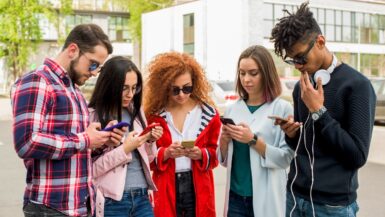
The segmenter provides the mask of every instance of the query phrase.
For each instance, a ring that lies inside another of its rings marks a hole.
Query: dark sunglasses
[[[193,86],[184,86],[181,88],[174,86],[173,86],[171,90],[172,90],[172,94],[175,96],[179,95],[180,91],[181,91],[185,94],[191,94],[193,91]]]
[[[283,60],[287,63],[291,65],[295,65],[295,64],[299,65],[303,65],[307,64],[307,57],[309,53],[314,46],[318,36],[317,37],[313,39],[309,45],[308,49],[302,55],[298,57],[295,57],[292,59]]]
[[[86,54],[82,52],[81,55],[85,56],[87,58],[90,63],[88,70],[89,71],[91,72],[99,68],[100,67],[101,67],[99,62],[95,62],[97,61],[91,59],[86,55],[84,55]]]

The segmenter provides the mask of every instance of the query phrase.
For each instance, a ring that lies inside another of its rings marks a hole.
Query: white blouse
[[[172,138],[172,143],[177,141],[181,142],[187,140],[196,140],[199,130],[201,123],[202,110],[201,106],[197,105],[188,113],[185,119],[182,132],[181,132],[174,126],[173,119],[171,113],[166,111],[166,119]],[[191,170],[191,159],[187,157],[183,156],[175,159],[175,166],[176,164],[175,172],[183,172]]]

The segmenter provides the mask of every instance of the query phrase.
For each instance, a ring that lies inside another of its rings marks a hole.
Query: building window
[[[183,15],[183,51],[193,56],[194,54],[194,47],[195,43],[194,38],[194,13],[190,14]]]
[[[80,24],[91,23],[92,21],[92,15],[85,15],[78,14],[74,15],[69,15],[65,17],[65,29],[67,33],[71,31],[74,27]]]
[[[108,29],[109,37],[111,41],[124,42],[131,42],[132,40],[131,36],[129,32],[128,21],[129,23],[129,18],[127,17],[109,17],[108,20]]]
[[[381,15],[348,11],[337,10],[321,8],[311,8],[314,18],[316,19],[322,33],[327,39],[329,41],[354,43],[385,44],[385,15]],[[286,9],[290,12],[297,8],[292,5],[288,5],[269,3],[264,3],[263,13],[264,31],[263,29],[264,38],[269,39],[271,34],[271,31],[279,19],[286,15],[282,10]]]
[[[38,14],[39,21],[39,25],[42,33],[42,38],[45,40],[56,40],[58,37],[57,31],[53,23],[50,22],[45,16]]]

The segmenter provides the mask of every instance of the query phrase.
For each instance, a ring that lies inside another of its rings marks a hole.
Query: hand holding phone
[[[268,116],[268,118],[269,118],[276,121],[277,120],[278,120],[283,124],[287,123],[289,120],[275,115],[271,115],[273,116]]]
[[[111,131],[116,128],[119,128],[120,129],[124,127],[129,127],[130,125],[129,123],[125,122],[119,122],[119,123],[109,127],[104,128],[102,131]]]
[[[229,124],[236,125],[234,121],[230,118],[226,118],[222,117],[220,119],[223,125],[224,123],[224,125]]]
[[[160,123],[152,123],[146,127],[140,134],[139,136],[140,136],[144,135],[152,130],[152,128],[157,127],[155,126],[160,126]]]

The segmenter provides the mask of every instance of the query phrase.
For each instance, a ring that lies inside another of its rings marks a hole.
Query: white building
[[[272,29],[278,19],[284,16],[282,9],[293,11],[304,1],[294,0],[281,1],[277,0],[201,0],[170,7],[142,15],[142,66],[146,65],[156,54],[172,50],[186,52],[192,54],[206,70],[208,78],[214,80],[232,80],[235,76],[236,65],[240,52],[252,44],[259,44],[265,46],[273,53],[273,45],[269,40]],[[385,76],[385,0],[312,0],[310,3],[311,9],[320,26],[323,33],[327,39],[327,46],[343,61],[351,65],[368,76]],[[294,76],[299,74],[294,70],[275,55],[273,55],[279,72],[283,76]]]

